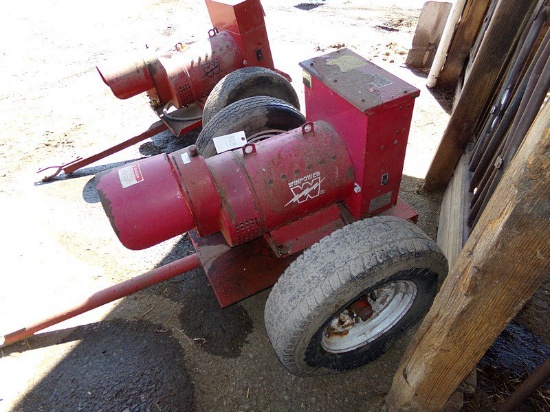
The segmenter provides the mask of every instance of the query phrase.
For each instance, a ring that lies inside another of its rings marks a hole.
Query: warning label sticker
[[[144,179],[143,175],[141,172],[139,164],[138,163],[125,167],[118,169],[118,173],[121,184],[124,189],[138,183],[142,182]]]

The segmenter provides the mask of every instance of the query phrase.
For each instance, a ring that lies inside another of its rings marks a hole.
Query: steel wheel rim
[[[357,317],[348,307],[331,320],[329,324],[323,331],[321,345],[326,352],[333,353],[345,353],[361,347],[373,341],[391,329],[402,319],[412,306],[417,294],[417,287],[415,283],[409,280],[401,280],[394,282],[388,283],[373,291],[377,297],[376,300],[368,299],[373,311],[372,317],[364,321]]]

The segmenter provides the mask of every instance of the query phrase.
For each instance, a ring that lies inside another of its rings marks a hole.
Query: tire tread
[[[360,281],[374,268],[390,266],[401,260],[412,257],[422,258],[431,264],[436,273],[446,273],[447,267],[446,260],[438,246],[415,225],[401,219],[390,217],[373,217],[348,225],[328,236],[307,250],[292,263],[273,288],[266,304],[265,317],[266,330],[275,350],[281,361],[291,372],[302,375],[319,373],[313,368],[305,368],[303,364],[297,364],[295,350],[307,327],[319,313],[322,306],[335,299],[348,284]]]
[[[214,116],[225,107],[235,102],[244,98],[263,95],[278,98],[287,102],[299,110],[300,106],[298,96],[296,92],[288,80],[276,72],[267,68],[256,66],[251,66],[239,69],[228,74],[223,79],[219,81],[210,93],[205,103],[203,110],[202,121],[203,125],[207,125]]]

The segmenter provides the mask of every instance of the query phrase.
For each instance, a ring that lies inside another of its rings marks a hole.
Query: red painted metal
[[[191,229],[196,225],[174,169],[166,154],[144,159],[101,174],[97,176],[97,189],[104,208],[118,237],[123,244],[130,249],[143,249],[154,245]]]
[[[97,186],[101,201],[115,231],[123,244],[132,249],[143,249],[188,231],[197,253],[92,295],[87,301],[69,310],[0,338],[0,346],[10,344],[56,323],[197,267],[202,263],[220,305],[225,307],[272,285],[302,250],[351,221],[375,214],[394,215],[417,222],[418,214],[397,196],[399,189],[414,99],[419,94],[418,90],[348,50],[339,51],[303,62],[307,114],[310,121],[302,127],[206,160],[199,156],[195,145],[168,155],[156,156],[98,175]],[[141,87],[150,87],[150,77],[157,86],[156,78],[138,70],[135,79],[121,79],[121,91],[133,82]],[[262,9],[258,0],[206,1],[211,5],[242,7],[251,6]],[[366,299],[350,305],[363,320],[371,316],[373,310]],[[180,77],[163,66],[173,84],[185,84],[193,75]],[[234,27],[229,24],[228,29],[248,33],[257,30],[251,26]],[[185,102],[184,91],[179,90],[175,101]],[[189,96],[198,96],[195,89]]]
[[[126,99],[154,88],[155,86],[151,77],[149,66],[157,59],[154,56],[143,58],[135,57],[132,61],[125,60],[114,60],[103,63],[95,67],[104,83],[109,86],[114,95],[120,99]]]
[[[280,227],[336,203],[353,192],[354,175],[349,154],[343,141],[328,123],[319,121],[232,152],[227,152],[205,160],[196,155],[196,148],[185,149],[166,155],[151,157],[102,174],[98,178],[97,188],[103,205],[121,242],[131,249],[145,248],[197,227],[202,235],[221,231],[229,246],[236,246],[257,238],[266,232]]]
[[[319,121],[263,141],[255,145],[256,151],[246,156],[241,149],[231,152],[235,160],[241,164],[250,180],[258,210],[264,218],[266,231],[274,229],[319,210],[344,198],[353,192],[354,174],[349,153],[343,140],[331,125],[323,121]]]
[[[273,230],[263,235],[277,257],[282,257],[296,253],[305,249],[346,224],[341,216],[339,207],[336,203],[326,208],[305,216],[279,228]]]
[[[230,247],[220,232],[206,237],[200,237],[192,230],[189,235],[202,263],[210,284],[221,307],[223,308],[274,285],[279,277],[298,256],[297,254],[281,258],[276,257],[263,237],[258,238],[237,247]]]
[[[202,263],[210,284],[219,303],[222,308],[226,307],[274,285],[280,276],[286,269],[299,255],[295,252],[304,248],[293,248],[293,242],[303,242],[309,246],[319,240],[317,236],[312,239],[310,233],[304,233],[296,225],[301,219],[258,238],[237,247],[230,247],[221,233],[201,237],[194,231],[188,232]],[[315,214],[310,219],[325,218],[333,223],[324,222],[319,226],[326,228],[325,236],[345,224],[350,223],[343,215],[346,210],[337,205],[329,207],[329,217],[323,213]],[[418,214],[403,201],[398,199],[397,205],[381,214],[396,216],[416,222]],[[277,245],[270,244],[275,236],[279,237],[284,235],[289,237],[277,238]],[[279,249],[288,250],[288,255],[274,252]],[[340,209],[336,218],[335,208]]]
[[[195,230],[202,236],[210,235],[220,230],[220,226],[218,218],[222,205],[212,176],[204,158],[198,155],[198,149],[193,145],[183,150],[170,154],[170,159],[178,173],[183,192],[185,193],[188,205],[194,217],[195,223]]]
[[[151,57],[140,60],[135,60],[127,64],[96,67],[99,73],[104,81],[118,98],[128,98],[147,91],[152,101],[158,105],[162,105],[171,102],[176,109],[191,104],[207,96],[220,79],[229,73],[243,66],[244,58],[242,52],[234,38],[228,33],[211,30],[208,39],[181,48],[157,57]]]
[[[60,313],[51,316],[43,320],[10,333],[0,336],[0,347],[6,346],[31,336],[35,333],[46,328],[123,297],[137,292],[153,285],[177,276],[194,269],[200,266],[200,261],[197,254],[193,254],[130,279],[97,292],[93,294],[80,303]]]
[[[203,125],[200,118],[191,118],[188,120],[184,120],[188,112],[200,110],[202,114],[202,108],[195,104],[175,111],[170,114],[181,117],[179,121],[172,120],[166,117],[163,113],[163,108],[157,109],[160,120],[149,127],[145,132],[126,140],[107,149],[90,156],[84,158],[80,157],[70,162],[57,166],[51,166],[40,169],[37,173],[41,173],[50,169],[56,169],[53,174],[43,177],[42,181],[46,182],[52,180],[62,172],[66,174],[70,174],[82,168],[131,146],[158,134],[168,129],[176,136],[180,136]]]
[[[118,98],[126,99],[146,91],[151,99],[157,106],[170,102],[178,109],[206,97],[217,83],[227,74],[246,65],[260,66],[274,69],[273,62],[265,25],[263,8],[259,0],[225,1],[205,0],[213,27],[208,33],[208,39],[192,44],[177,44],[175,49],[159,56],[152,55],[123,62],[107,62],[97,67],[100,76]]]
[[[355,174],[356,190],[349,198],[345,199],[345,204],[353,216],[357,219],[377,214],[395,205],[397,201],[414,101],[419,94],[419,90],[347,49],[340,50],[299,63],[304,70],[306,113],[308,120],[324,119],[333,126],[345,141],[352,158]]]
[[[349,51],[344,50],[304,62],[307,112],[311,120],[325,118],[331,121],[319,120],[254,144],[206,159],[199,157],[195,146],[170,154],[148,159],[125,167],[129,170],[139,169],[143,179],[128,187],[122,187],[120,171],[115,170],[101,176],[98,185],[102,202],[118,235],[126,246],[147,247],[177,234],[189,231],[220,304],[225,306],[272,285],[287,266],[287,260],[339,228],[357,219],[376,214],[393,215],[416,222],[418,214],[397,196],[400,182],[414,99],[419,91]]]
[[[184,134],[196,129],[202,125],[202,114],[204,105],[198,101],[197,102],[176,110],[170,111],[170,104],[154,108],[154,110],[160,119],[172,133],[174,136],[179,137],[184,135]]]
[[[146,131],[125,141],[120,143],[94,155],[84,158],[65,167],[62,169],[65,173],[69,174],[83,167],[93,163],[103,158],[142,141],[166,130],[166,125],[160,121],[155,123]]]
[[[363,322],[371,318],[373,314],[373,309],[371,305],[368,300],[368,296],[363,296],[363,297],[353,302],[349,307]]]
[[[401,218],[405,220],[409,220],[416,224],[418,221],[418,216],[419,218],[418,212],[411,207],[404,201],[400,198],[398,198],[397,203],[389,209],[388,209],[378,214],[384,216],[393,216]]]
[[[152,125],[147,131],[109,148],[101,152],[85,158],[80,157],[75,160],[60,166],[52,166],[40,169],[37,173],[41,173],[49,169],[56,169],[55,173],[42,178],[42,181],[46,182],[51,180],[62,172],[69,174],[83,167],[91,164],[101,159],[153,136],[163,131],[167,128],[163,122],[159,121]]]
[[[262,66],[275,71],[265,25],[263,8],[259,0],[221,0],[217,1],[205,0],[214,29],[208,30],[208,38],[193,44],[178,43],[174,49],[159,56],[149,55],[128,60],[106,62],[97,66],[98,72],[105,84],[110,87],[114,95],[122,100],[147,91],[153,109],[165,126],[173,132],[175,136],[180,136],[201,126],[201,114],[187,119],[185,112],[182,119],[169,118],[164,111],[169,105],[181,110],[195,104],[202,108],[202,102],[221,79],[229,73],[246,65]],[[53,174],[41,180],[49,181],[63,171],[68,174],[154,135],[153,131],[157,126],[153,125],[149,130],[122,143],[89,157],[77,159],[59,166],[53,166],[40,169],[39,173],[49,169],[56,169]],[[289,80],[288,74],[277,71]]]
[[[240,48],[247,65],[254,66],[260,66],[273,69],[274,67],[271,51],[264,19],[265,14],[262,6],[260,0],[243,0],[239,1],[231,0],[206,0],[206,5],[208,9],[212,24],[220,31],[226,31],[233,36]]]
[[[213,178],[222,203],[222,207],[218,216],[219,228],[229,246],[234,246],[245,243],[258,237],[265,231],[265,225],[255,200],[254,190],[249,183],[249,177],[233,152],[227,152],[211,158],[206,161]]]

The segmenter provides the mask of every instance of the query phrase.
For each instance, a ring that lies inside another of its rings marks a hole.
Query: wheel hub
[[[407,280],[402,280],[387,284],[356,300],[331,320],[329,325],[324,329],[321,345],[325,351],[333,353],[344,353],[358,348],[376,339],[389,330],[407,313],[415,299],[417,292],[417,287],[414,282]]]

